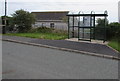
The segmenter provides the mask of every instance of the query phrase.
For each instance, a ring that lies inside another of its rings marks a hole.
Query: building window
[[[50,23],[50,27],[53,28],[54,28],[54,23]]]

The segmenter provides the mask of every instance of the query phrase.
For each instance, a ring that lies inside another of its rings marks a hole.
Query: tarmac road
[[[114,60],[103,58],[92,56],[74,53],[72,52],[63,51],[54,49],[39,47],[21,44],[16,43],[8,42],[3,41],[2,49],[3,55],[2,71],[3,76],[1,77],[4,79],[118,79],[118,61],[116,60]]]

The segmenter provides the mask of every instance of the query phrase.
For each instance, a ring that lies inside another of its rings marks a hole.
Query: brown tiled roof
[[[65,16],[66,18],[66,14],[67,15],[69,11],[50,11],[48,12],[32,12],[32,14],[34,14],[37,20],[62,20]]]

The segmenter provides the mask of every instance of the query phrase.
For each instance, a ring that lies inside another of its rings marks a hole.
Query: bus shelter
[[[77,13],[79,14],[70,14],[66,15],[68,16],[68,39],[73,38],[78,38],[78,40],[91,41],[92,39],[96,40],[97,39],[103,40],[104,43],[106,40],[106,27],[107,17],[108,15],[106,10],[103,14],[95,14],[95,12],[91,11],[91,13],[89,14],[85,14],[82,12]],[[96,18],[98,18],[99,16],[100,18],[103,17],[104,19],[104,25],[102,25],[102,26],[98,28],[97,26],[96,28]]]

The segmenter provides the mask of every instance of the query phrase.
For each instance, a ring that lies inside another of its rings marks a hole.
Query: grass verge
[[[120,41],[119,41],[115,39],[114,39],[110,41],[109,41],[108,45],[120,52]]]
[[[27,37],[34,38],[44,39],[57,40],[61,40],[67,38],[67,35],[66,34],[54,33],[8,33],[10,34],[6,34],[4,35],[15,36]]]

